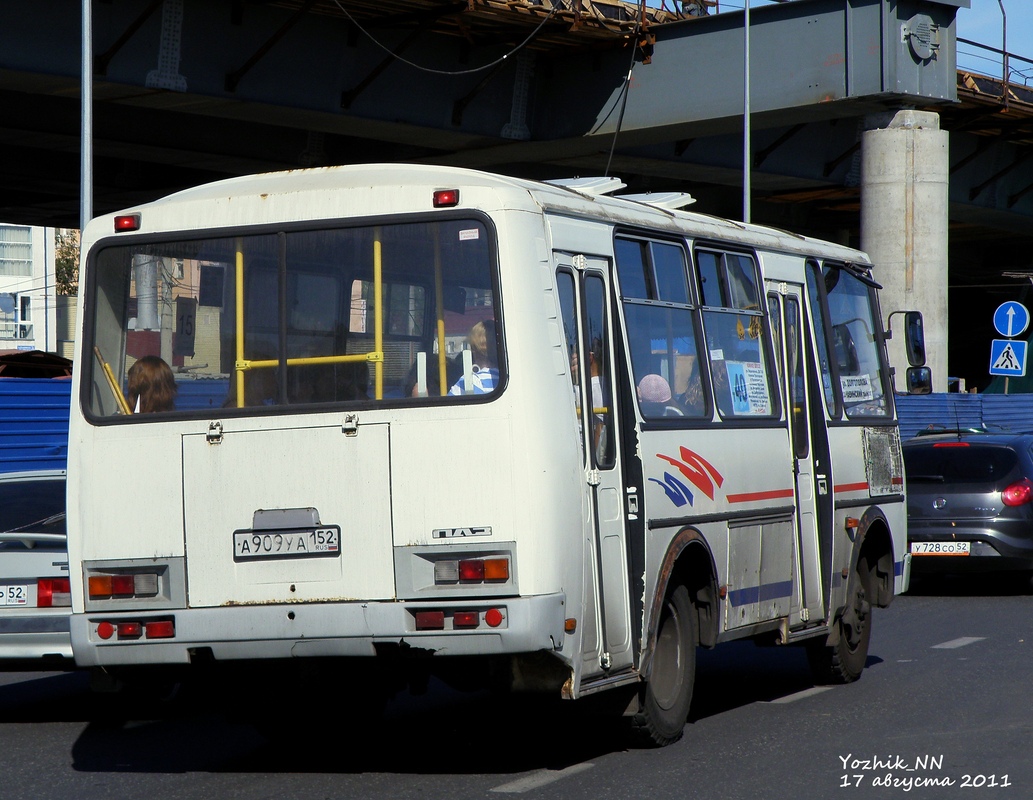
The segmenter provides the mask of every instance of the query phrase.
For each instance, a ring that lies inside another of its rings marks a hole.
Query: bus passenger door
[[[827,566],[831,557],[832,492],[829,445],[817,375],[817,368],[803,312],[803,287],[789,285],[783,292],[783,336],[785,355],[785,377],[789,424],[794,463],[797,503],[797,519],[800,583],[801,623],[816,623],[825,619],[828,601],[830,573]]]
[[[594,640],[589,631],[585,631],[586,661],[595,662],[585,664],[585,675],[600,670],[617,670],[632,666],[633,658],[622,474],[618,443],[616,396],[613,380],[612,327],[609,318],[609,292],[604,260],[557,254],[558,281],[568,352],[571,359],[573,388],[579,413],[585,479],[589,490],[592,538],[586,544],[591,552],[592,567],[586,566],[586,584],[592,584],[598,623]]]

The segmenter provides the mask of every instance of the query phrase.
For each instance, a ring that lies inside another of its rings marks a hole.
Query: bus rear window
[[[271,232],[207,238],[200,236],[137,243],[121,241],[96,251],[87,301],[91,359],[86,372],[84,404],[93,417],[163,412],[246,409],[395,402],[450,402],[498,392],[504,370],[497,307],[496,260],[490,230],[479,220],[453,219],[377,226]]]

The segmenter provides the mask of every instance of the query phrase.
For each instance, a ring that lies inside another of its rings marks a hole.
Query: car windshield
[[[908,482],[967,483],[994,484],[1009,475],[1016,468],[1018,457],[1015,451],[1006,447],[969,444],[965,442],[952,442],[929,446],[904,448],[904,460]]]

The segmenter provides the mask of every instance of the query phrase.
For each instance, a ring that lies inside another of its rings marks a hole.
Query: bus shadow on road
[[[402,695],[391,702],[380,720],[347,717],[340,704],[298,710],[296,717],[271,736],[214,711],[219,699],[201,700],[195,697],[167,707],[126,708],[123,720],[111,715],[90,722],[73,747],[73,767],[79,771],[267,773],[292,772],[434,774],[510,774],[542,769],[556,770],[629,747],[626,728],[618,717],[599,717],[584,705],[536,696],[455,693],[436,686],[425,696]]]
[[[816,687],[804,648],[796,646],[758,646],[750,641],[745,640],[723,644],[715,649],[698,651],[696,682],[693,704],[690,713],[690,722],[695,722],[758,702],[771,702]],[[881,658],[868,654],[865,670],[883,662]]]

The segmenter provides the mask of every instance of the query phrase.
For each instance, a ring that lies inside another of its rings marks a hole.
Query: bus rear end
[[[459,210],[448,196],[432,211],[430,189],[415,202],[401,188],[388,200],[371,188],[334,194],[335,221],[282,222],[307,216],[304,194],[287,201],[288,191],[218,199],[173,198],[129,214],[92,222],[84,248],[85,296],[70,461],[70,534],[75,586],[73,646],[79,665],[107,669],[289,659],[449,656],[546,657],[543,680],[556,689],[570,673],[564,569],[581,574],[577,435],[543,437],[549,470],[527,470],[528,436],[514,416],[509,370],[535,343],[508,345],[501,314],[498,247],[493,219],[481,211]],[[568,377],[551,377],[567,390],[546,392],[533,411],[551,418],[574,417]],[[545,514],[525,502],[532,482],[545,480],[545,496],[571,498]],[[313,201],[320,215],[332,216],[325,193]],[[378,204],[398,210],[414,212],[376,216]],[[545,540],[571,553],[542,552]],[[527,339],[543,324],[529,318]],[[231,224],[238,217],[262,224]]]

